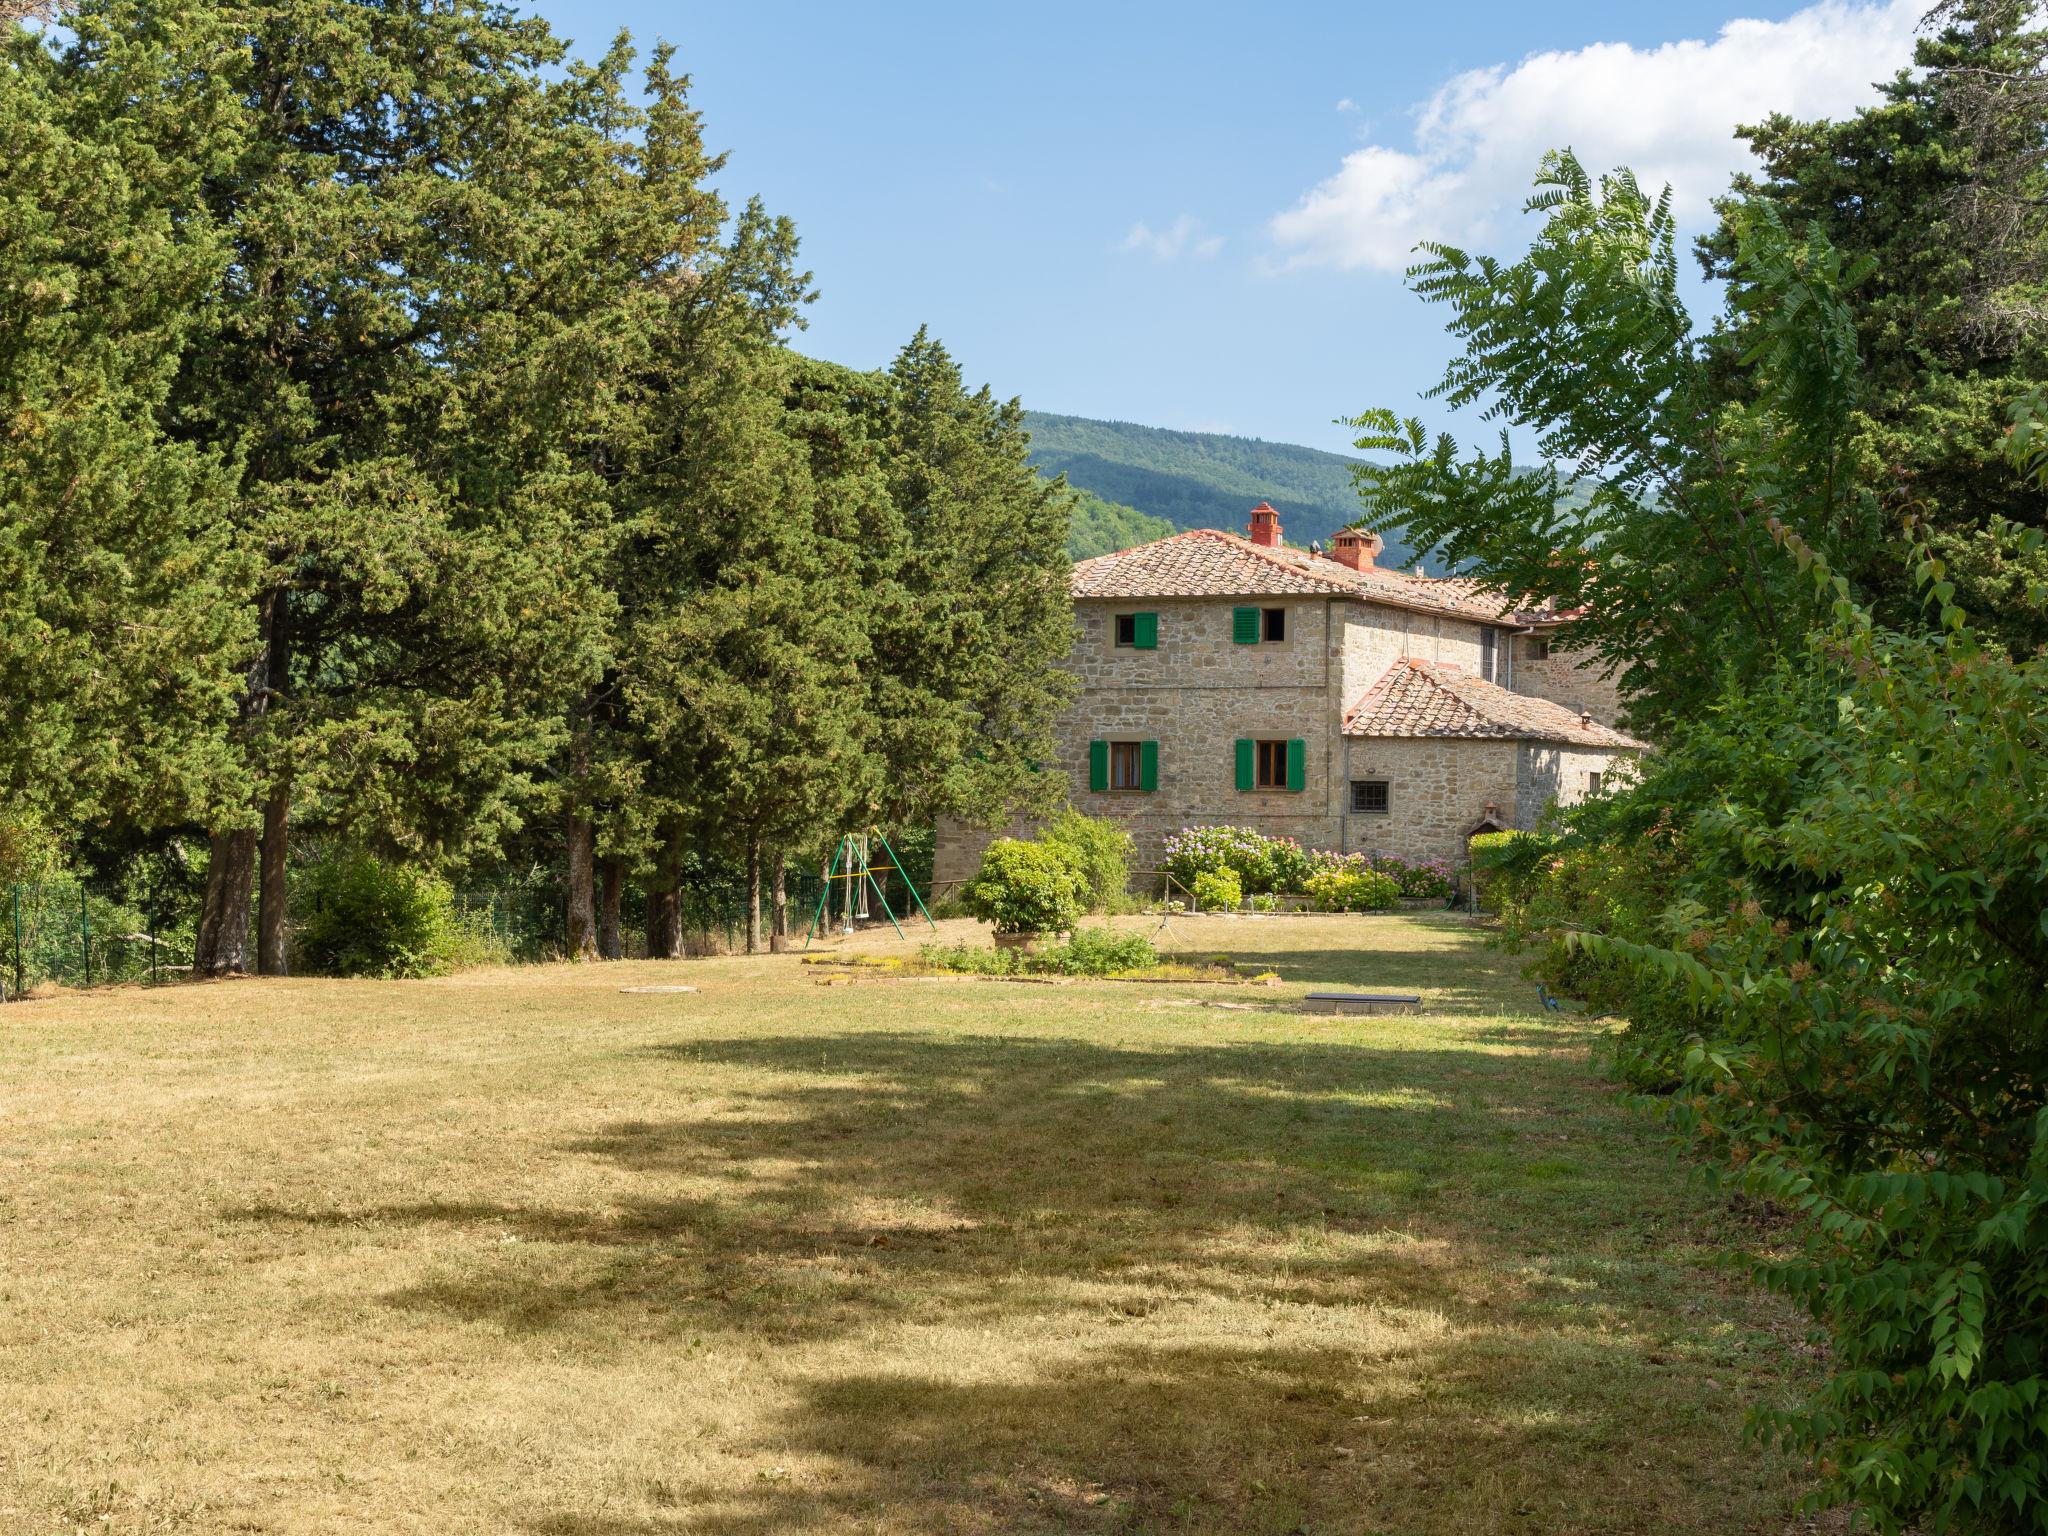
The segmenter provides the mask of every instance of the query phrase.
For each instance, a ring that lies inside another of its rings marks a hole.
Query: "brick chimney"
[[[1354,570],[1361,570],[1373,566],[1376,557],[1384,547],[1384,540],[1373,531],[1347,527],[1334,536],[1330,558]]]
[[[1265,547],[1278,547],[1281,542],[1281,525],[1278,513],[1268,502],[1263,501],[1251,510],[1248,530],[1250,542]]]

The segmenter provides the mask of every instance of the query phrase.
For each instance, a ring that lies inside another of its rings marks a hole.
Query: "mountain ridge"
[[[1352,484],[1352,467],[1364,461],[1300,445],[1232,435],[1147,426],[1140,423],[1026,411],[1033,465],[1048,477],[1065,474],[1068,484],[1108,503],[1163,522],[1176,531],[1205,527],[1242,530],[1250,507],[1268,500],[1280,514],[1285,535],[1292,544],[1327,543],[1336,531],[1356,521],[1362,511]],[[1380,564],[1403,568],[1418,563],[1402,528],[1376,528],[1385,542]]]

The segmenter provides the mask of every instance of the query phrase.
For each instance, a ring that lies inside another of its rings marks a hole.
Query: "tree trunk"
[[[773,864],[773,919],[772,932],[775,937],[787,938],[790,932],[786,878],[786,857],[778,853]]]
[[[746,952],[750,955],[759,954],[761,949],[762,887],[763,862],[761,841],[758,835],[750,835],[747,846]]]
[[[598,959],[594,881],[594,829],[590,818],[579,811],[572,811],[567,820],[567,909],[565,942],[567,958],[578,961]]]
[[[253,827],[220,831],[211,835],[209,867],[195,946],[193,974],[212,977],[248,973],[252,883],[256,869],[259,832]],[[285,594],[273,588],[259,599],[258,632],[262,641],[248,668],[238,713],[237,736],[246,744],[256,736],[267,713],[274,689],[283,683],[281,617]],[[258,799],[268,821],[268,799]]]
[[[679,958],[682,951],[680,899],[681,831],[672,825],[664,829],[663,844],[657,856],[656,872],[647,894],[647,949],[650,958]]]
[[[260,852],[260,898],[258,932],[258,970],[263,976],[289,975],[287,946],[288,928],[287,864],[290,787],[286,782],[274,786],[266,802]]]
[[[590,771],[590,706],[586,700],[575,719],[568,776],[570,798],[565,827],[567,891],[565,921],[565,952],[572,962],[598,959],[594,881],[594,827],[587,807],[581,798],[588,786]]]
[[[209,866],[195,950],[194,975],[215,977],[249,972],[249,935],[252,879],[254,875],[258,840],[257,830],[250,828],[215,834],[210,840]]]
[[[620,919],[621,900],[625,871],[624,860],[609,855],[599,863],[600,879],[598,925],[598,947],[601,957],[607,960],[618,960],[624,958]]]

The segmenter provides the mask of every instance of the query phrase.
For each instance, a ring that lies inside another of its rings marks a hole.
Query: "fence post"
[[[23,979],[24,975],[21,900],[20,885],[18,881],[13,884],[12,893],[14,940],[14,965],[15,995],[18,1000],[22,996],[24,988]]]
[[[81,879],[79,883],[80,890],[81,942],[83,979],[83,986],[90,987],[91,981],[90,931],[88,894],[85,882]]]

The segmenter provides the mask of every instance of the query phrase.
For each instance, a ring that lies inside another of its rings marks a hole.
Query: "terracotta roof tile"
[[[1194,530],[1074,564],[1071,591],[1076,598],[1240,597],[1305,594],[1346,596],[1474,619],[1511,622],[1503,613],[1504,603],[1467,580],[1420,577],[1376,567],[1357,570],[1334,560],[1292,548],[1260,546],[1238,535],[1218,530]]]
[[[1359,700],[1345,716],[1344,731],[1349,736],[1529,739],[1613,750],[1648,750],[1648,744],[1597,722],[1591,722],[1551,701],[1510,691],[1450,665],[1405,658],[1396,662]]]

